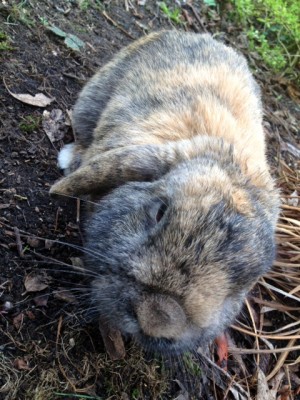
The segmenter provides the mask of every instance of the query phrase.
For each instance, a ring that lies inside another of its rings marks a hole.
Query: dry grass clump
[[[234,331],[230,340],[230,351],[234,363],[232,379],[233,384],[239,383],[245,391],[241,398],[263,400],[294,400],[300,392],[300,381],[299,377],[300,367],[300,230],[300,163],[296,163],[296,168],[292,168],[281,162],[279,183],[282,191],[282,210],[277,229],[277,240],[278,246],[277,257],[272,270],[266,277],[262,278],[247,300],[244,312],[237,324],[233,326]]]

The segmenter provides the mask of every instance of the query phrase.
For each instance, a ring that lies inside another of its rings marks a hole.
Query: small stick
[[[81,199],[77,198],[76,205],[76,223],[79,224],[80,220],[80,200]]]
[[[21,240],[20,233],[19,229],[16,227],[14,227],[14,233],[16,238],[16,242],[18,253],[21,258],[24,258],[24,255],[23,248]]]
[[[193,5],[189,4],[188,5],[192,11],[196,19],[205,33],[208,33],[208,31],[201,20],[201,19],[198,14]]]
[[[115,21],[104,11],[103,10],[102,14],[104,17],[116,27],[122,31],[125,35],[134,40],[135,40],[135,37],[134,37],[121,26]]]

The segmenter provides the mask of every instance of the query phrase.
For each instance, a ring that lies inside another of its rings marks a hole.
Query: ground
[[[299,222],[298,192],[299,188],[299,89],[285,77],[274,75],[264,67],[257,54],[249,53],[243,30],[226,19],[226,9],[211,9],[201,1],[169,2],[169,13],[163,11],[155,0],[95,1],[26,0],[22,1],[2,0],[0,4],[0,144],[0,346],[0,399],[137,399],[187,399],[248,398],[247,390],[254,399],[270,399],[274,397],[259,397],[259,391],[266,387],[256,377],[250,379],[259,364],[263,378],[276,376],[279,383],[275,393],[282,399],[299,398],[299,323],[299,286]],[[83,216],[76,198],[51,198],[48,193],[50,185],[61,176],[56,164],[58,150],[65,144],[74,140],[69,118],[70,111],[84,82],[120,48],[147,33],[162,28],[199,31],[208,31],[244,52],[262,89],[265,112],[265,127],[268,139],[268,153],[273,172],[283,193],[284,208],[278,234],[279,250],[274,272],[255,288],[245,307],[246,322],[228,334],[231,348],[255,348],[251,339],[253,318],[261,318],[261,307],[270,308],[263,328],[275,334],[258,339],[270,349],[275,338],[277,346],[290,348],[277,359],[271,353],[249,356],[237,355],[228,360],[228,374],[213,362],[213,347],[204,355],[186,355],[177,360],[163,360],[147,356],[132,343],[126,343],[127,356],[121,361],[111,361],[105,351],[96,322],[88,320],[84,300],[89,281],[79,271]],[[45,107],[28,105],[28,98],[18,99],[14,94],[28,94],[33,96],[38,93],[46,95],[52,102]],[[276,334],[275,329],[292,323],[295,330]],[[73,41],[80,49],[74,50],[65,43],[66,36]],[[283,287],[293,295],[289,298],[277,294]],[[293,278],[282,282],[292,264]],[[173,13],[174,7],[180,9],[180,19]],[[287,361],[292,364],[278,377]],[[49,125],[56,128],[54,138],[49,131]],[[52,113],[47,122],[44,110]],[[287,333],[288,343],[282,339]],[[52,122],[56,115],[58,123]]]

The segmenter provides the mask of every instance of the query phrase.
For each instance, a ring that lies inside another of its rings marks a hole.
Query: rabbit
[[[94,209],[86,223],[85,232],[86,268],[95,275],[90,290],[90,298],[100,318],[121,332],[125,337],[130,336],[148,351],[173,354],[205,346],[224,331],[236,318],[247,294],[261,276],[271,268],[276,250],[274,233],[279,211],[279,195],[269,171],[262,121],[262,107],[259,87],[250,73],[245,58],[234,50],[215,40],[210,35],[172,31],[160,31],[141,38],[122,50],[90,79],[81,92],[75,105],[72,118],[77,141],[61,150],[58,160],[66,175],[51,187],[50,193],[75,196],[88,195],[95,201]]]

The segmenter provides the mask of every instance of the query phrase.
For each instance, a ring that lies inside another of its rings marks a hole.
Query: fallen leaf
[[[67,36],[67,35],[64,31],[59,28],[55,26],[49,26],[48,29],[54,33],[56,35],[60,37],[64,37],[63,38]]]
[[[15,359],[13,363],[14,367],[18,369],[19,370],[30,370],[30,368],[28,364],[25,360],[21,358],[16,358],[18,359]]]
[[[49,285],[48,286],[49,279],[47,276],[41,275],[30,275],[30,274],[25,277],[24,285],[27,292],[38,292],[43,290],[47,288]]]
[[[52,143],[56,141],[61,140],[64,136],[64,131],[63,129],[65,125],[65,118],[61,109],[54,109],[50,112],[44,109],[43,116],[42,125],[44,130],[46,133],[49,139]]]
[[[82,259],[78,257],[70,257],[71,263],[72,263],[72,267],[76,270],[78,270],[82,272],[84,272],[85,269],[84,264]]]
[[[124,358],[126,354],[123,340],[120,331],[113,328],[107,325],[104,321],[100,321],[99,323],[99,327],[103,340],[106,350],[112,360],[119,360]]]
[[[290,194],[290,196],[287,200],[288,205],[292,206],[297,207],[299,203],[299,196],[297,191],[295,190],[294,192]]]
[[[40,240],[33,236],[29,237],[27,239],[27,244],[32,247],[34,248],[38,248],[40,244]]]
[[[18,331],[22,325],[24,319],[24,315],[23,313],[19,313],[18,315],[13,318],[13,325]]]
[[[217,347],[217,351],[218,359],[217,365],[219,366],[226,371],[227,370],[228,352],[228,342],[226,337],[225,334],[222,334],[215,339],[215,343]]]
[[[60,300],[62,300],[68,303],[77,303],[77,300],[73,293],[72,293],[68,290],[63,288],[59,288],[59,290],[54,292],[54,297]]]
[[[67,46],[68,47],[76,51],[80,51],[81,48],[84,48],[85,44],[83,41],[76,36],[72,34],[67,34],[66,38],[65,38],[64,42]]]
[[[37,296],[33,299],[36,305],[39,306],[47,306],[48,301],[49,297],[49,295],[48,294],[45,294]]]
[[[54,98],[50,98],[41,93],[39,93],[34,96],[33,96],[29,94],[18,94],[11,92],[5,84],[7,90],[10,94],[12,96],[18,100],[24,103],[34,106],[41,107],[45,107],[50,104],[55,100]]]
[[[66,46],[76,51],[80,51],[80,49],[85,47],[85,43],[75,35],[74,34],[70,34],[65,32],[59,28],[55,26],[48,26],[47,28],[53,33],[58,36],[62,38],[64,38],[64,42]]]
[[[47,250],[51,249],[54,243],[52,240],[48,239],[46,239],[45,242],[45,249],[47,249]]]
[[[27,310],[26,313],[27,317],[31,320],[35,320],[36,317],[35,316],[33,312],[29,310]]]
[[[258,372],[257,391],[257,395],[256,399],[259,400],[276,400],[276,394],[275,394],[270,391],[266,377],[262,370],[259,368],[258,367]]]

